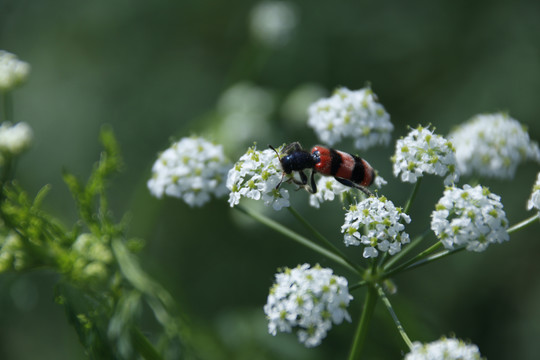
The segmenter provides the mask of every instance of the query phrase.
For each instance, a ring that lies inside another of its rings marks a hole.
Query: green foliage
[[[56,288],[56,302],[64,307],[68,319],[74,328],[90,359],[104,359],[131,358],[138,356],[149,359],[173,358],[186,355],[187,351],[181,336],[182,320],[174,315],[175,304],[169,293],[143,271],[131,250],[140,250],[142,243],[139,239],[125,239],[125,221],[115,222],[108,205],[106,191],[109,178],[121,169],[122,161],[118,145],[112,131],[106,126],[99,135],[104,148],[88,179],[85,183],[69,172],[64,172],[63,176],[77,205],[79,218],[72,230],[68,230],[53,217],[41,210],[40,206],[51,187],[44,186],[33,199],[15,182],[4,182],[1,193],[0,214],[2,221],[0,244],[0,272],[45,268],[51,269],[62,276]],[[160,347],[156,347],[142,333],[138,326],[144,303],[149,308],[161,328],[161,334],[152,334]]]

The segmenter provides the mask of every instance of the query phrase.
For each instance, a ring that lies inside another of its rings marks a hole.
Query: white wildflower
[[[18,59],[17,56],[6,51],[0,49],[0,92],[5,91],[9,91],[11,90],[26,80],[30,71],[30,65],[27,63]]]
[[[11,155],[17,155],[30,147],[33,137],[33,133],[31,128],[27,123],[22,122],[12,125],[8,122],[5,122],[0,125],[0,152]]]
[[[528,159],[540,162],[540,151],[537,143],[530,140],[526,127],[508,115],[503,113],[477,115],[453,131],[449,136],[456,149],[456,153],[458,170],[463,174],[477,173],[482,176],[504,179],[513,179],[517,166],[522,162]]]
[[[288,190],[281,188],[275,189],[282,179],[283,173],[279,159],[276,153],[270,149],[259,151],[254,148],[250,148],[239,160],[228,173],[227,184],[227,188],[231,191],[229,195],[229,203],[231,207],[237,205],[242,197],[258,200],[262,199],[267,206],[271,206],[276,210],[290,206]]]
[[[310,205],[316,208],[320,208],[320,204],[327,201],[332,201],[337,198],[343,201],[345,197],[346,193],[352,193],[353,188],[345,185],[337,181],[335,178],[326,176],[321,176],[316,184],[317,188],[317,192],[314,194],[310,194],[309,201]],[[386,180],[378,175],[374,179],[374,184],[378,189],[387,184]]]
[[[224,196],[228,192],[225,183],[225,178],[230,168],[230,165],[224,154],[222,145],[213,144],[202,138],[191,137],[182,139],[160,154],[152,169],[152,176],[147,184],[150,191],[154,196],[160,198],[164,195],[180,198],[191,206],[201,206],[210,200],[211,195],[218,197]]]
[[[344,233],[344,241],[346,245],[364,245],[363,257],[368,258],[378,256],[379,251],[387,252],[391,255],[398,253],[401,249],[402,244],[410,243],[409,235],[404,230],[405,227],[402,222],[410,223],[411,219],[408,215],[402,212],[401,208],[396,208],[392,202],[384,197],[370,197],[357,204],[351,205],[345,216],[345,220],[344,224],[341,228],[341,232]],[[365,226],[365,230],[361,229]]]
[[[271,129],[269,119],[275,108],[275,101],[272,94],[266,89],[248,82],[240,82],[233,85],[224,92],[219,99],[217,105],[217,111],[222,121],[218,126],[216,136],[219,137],[221,143],[225,145],[227,149],[245,148],[246,142],[252,143],[254,138],[260,138],[267,134],[271,133]]]
[[[375,145],[388,144],[393,130],[393,125],[390,121],[390,116],[381,104],[377,103],[377,98],[371,88],[367,87],[362,89],[354,91],[344,88],[337,89],[331,97],[321,99],[312,104],[308,109],[309,115],[308,125],[312,127],[321,141],[331,146],[345,138],[354,138],[354,146],[358,149],[364,150]]]
[[[510,239],[507,231],[508,222],[499,196],[492,193],[486,188],[479,185],[473,188],[469,185],[464,185],[463,189],[452,187],[445,190],[443,196],[436,205],[435,209],[432,214],[431,228],[447,250],[456,247],[465,246],[467,250],[479,252],[484,250],[492,243],[500,243]]]
[[[333,201],[337,197],[339,198],[343,194],[348,191],[353,189],[340,183],[332,177],[321,176],[316,184],[317,188],[317,192],[310,195],[309,200],[310,205],[316,208],[319,208],[321,203],[328,201]]]
[[[468,344],[461,340],[453,338],[442,338],[439,340],[425,344],[418,342],[414,342],[411,351],[405,356],[404,360],[481,360],[482,358],[477,346],[473,344]]]
[[[250,25],[252,34],[255,39],[268,46],[273,47],[278,47],[286,44],[290,39],[293,31],[297,24],[298,20],[296,11],[291,3],[284,1],[264,1],[259,3],[252,9],[250,17]]]
[[[345,278],[334,275],[332,269],[322,268],[318,265],[312,268],[307,263],[292,269],[287,268],[276,274],[276,281],[270,290],[264,311],[269,321],[268,328],[270,334],[275,335],[279,332],[290,332],[296,328],[298,340],[307,347],[313,347],[319,345],[328,332],[332,328],[332,324],[339,325],[345,320],[351,321],[347,308],[352,298],[348,291],[348,283]]]
[[[538,173],[536,182],[533,187],[532,192],[527,204],[527,209],[529,210],[533,209],[540,210],[540,173]]]
[[[425,174],[433,174],[441,177],[445,176],[444,184],[449,185],[455,182],[459,179],[459,175],[456,169],[456,160],[455,151],[452,143],[441,136],[433,133],[431,129],[420,127],[412,129],[406,137],[399,139],[396,143],[396,150],[395,154],[392,158],[393,163],[393,172],[396,177],[401,175],[401,181],[414,183]]]

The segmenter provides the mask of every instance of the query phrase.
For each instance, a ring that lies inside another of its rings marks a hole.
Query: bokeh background
[[[356,324],[337,325],[318,349],[304,349],[292,335],[268,336],[262,308],[277,268],[306,262],[332,266],[338,275],[350,276],[346,271],[231,210],[223,198],[196,210],[175,199],[156,200],[150,196],[145,185],[157,154],[182,135],[201,134],[225,144],[230,160],[238,158],[253,141],[264,147],[297,140],[308,146],[316,142],[299,95],[292,101],[290,95],[303,88],[305,97],[329,94],[337,85],[357,89],[370,83],[395,124],[394,140],[405,134],[409,126],[432,124],[443,135],[478,112],[505,111],[529,127],[530,137],[540,141],[540,1],[339,1],[292,1],[296,22],[286,42],[269,44],[257,40],[249,24],[254,1],[169,0],[147,1],[0,0],[0,48],[14,53],[33,66],[28,83],[14,93],[15,120],[28,122],[35,131],[35,144],[17,165],[20,182],[33,194],[46,183],[54,186],[44,206],[69,226],[76,220],[75,208],[60,175],[65,168],[85,178],[99,155],[99,127],[110,123],[119,139],[126,166],[110,187],[111,204],[118,218],[127,212],[131,218],[130,235],[144,238],[147,245],[140,257],[145,269],[168,288],[190,319],[197,343],[209,359],[310,359],[345,358]],[[540,260],[539,225],[513,235],[509,243],[491,246],[484,254],[463,253],[395,278],[399,293],[390,298],[412,340],[429,341],[454,333],[477,344],[488,359],[537,359],[540,349]],[[21,274],[5,274],[0,277],[0,359],[84,359],[84,353],[60,306],[53,303],[57,275],[43,270]],[[524,208],[540,165],[522,164],[512,182],[485,180],[481,181],[501,197],[511,224],[531,215]],[[396,359],[405,347],[384,307],[378,306],[365,349],[366,359]],[[293,205],[339,245],[343,212],[339,204],[324,204],[320,210],[309,209],[305,192],[293,192]],[[375,148],[362,154],[390,183],[382,191],[397,204],[403,204],[412,187],[398,182],[391,173],[392,146]],[[442,194],[442,179],[427,177],[411,214],[413,222],[408,228],[412,237],[428,227],[433,206]],[[244,106],[257,124],[227,119],[227,88],[246,89],[235,106]],[[364,293],[356,290],[350,312],[356,322]],[[287,212],[267,214],[302,232]],[[360,257],[360,252],[348,248],[352,256]],[[340,148],[354,152],[346,142]]]

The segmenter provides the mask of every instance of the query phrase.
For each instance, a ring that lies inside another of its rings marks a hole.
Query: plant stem
[[[398,261],[415,248],[422,242],[429,232],[430,231],[429,229],[425,231],[425,232],[418,236],[405,246],[403,248],[400,252],[390,258],[384,265],[384,269],[388,269],[389,268]]]
[[[516,231],[520,230],[536,222],[540,217],[540,212],[537,213],[537,214],[509,228],[507,231],[509,234]]]
[[[350,265],[358,270],[363,271],[364,269],[359,265],[354,263],[338,248],[323,235],[315,228],[303,217],[292,207],[288,207],[288,209],[299,222],[310,231],[311,231],[314,236],[319,240],[331,251],[345,260]]]
[[[408,271],[421,266],[429,263],[435,261],[462,251],[466,249],[465,245],[464,247],[457,248],[452,250],[445,250],[441,252],[428,257],[424,259],[418,261],[408,266],[398,269],[397,268],[384,274],[384,278],[388,278],[398,272]]]
[[[357,283],[349,286],[349,291],[353,291],[364,286],[368,283],[366,280],[362,280]]]
[[[430,247],[407,261],[390,270],[384,274],[384,278],[387,278],[396,273],[399,272],[404,269],[407,268],[416,262],[420,261],[434,252],[439,249],[442,245],[440,241]]]
[[[149,360],[161,360],[162,358],[151,342],[144,336],[138,328],[133,327],[131,333],[132,340],[134,347],[139,355],[143,358]]]
[[[338,263],[357,274],[362,275],[361,271],[354,266],[353,266],[345,259],[310,240],[300,235],[275,221],[259,213],[252,211],[241,206],[236,206],[235,209],[236,209],[265,225],[300,244],[305,246]]]
[[[360,359],[361,352],[367,335],[369,323],[374,312],[377,298],[377,294],[375,289],[373,285],[370,285],[367,292],[360,320],[357,328],[355,334],[354,341],[351,347],[350,353],[348,359],[351,360],[355,360]]]
[[[415,199],[422,180],[422,177],[418,177],[414,187],[408,200],[404,208],[403,212],[406,214],[408,214],[413,202]]]
[[[378,294],[382,301],[385,305],[389,312],[398,330],[404,341],[411,350],[412,347],[412,343],[410,339],[406,333],[395,312],[394,311],[392,306],[388,298],[384,292],[384,291],[380,285],[376,284],[375,286],[377,290]]]

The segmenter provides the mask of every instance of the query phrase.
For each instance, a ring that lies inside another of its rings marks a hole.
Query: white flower
[[[509,239],[507,230],[508,222],[499,196],[492,193],[486,188],[479,185],[473,188],[469,185],[464,185],[463,189],[452,187],[446,189],[443,196],[436,205],[435,209],[432,214],[431,228],[447,249],[452,249],[456,246],[466,246],[467,250],[479,252],[485,250],[490,243],[500,243]]]
[[[319,178],[316,184],[317,188],[317,193],[311,194],[309,199],[310,205],[316,208],[319,208],[321,203],[328,201],[333,201],[337,197],[339,197],[343,194],[352,189],[338,182],[335,178],[323,176]]]
[[[30,71],[30,65],[27,63],[18,59],[17,56],[6,51],[0,49],[0,91],[7,91],[11,90],[21,83],[25,81]]]
[[[520,162],[530,159],[540,163],[540,151],[537,143],[530,140],[526,128],[508,115],[503,113],[477,115],[470,120],[453,131],[449,136],[456,149],[458,170],[463,174],[477,173],[482,176],[493,177],[503,179],[512,179]]]
[[[272,94],[266,89],[248,82],[240,82],[233,85],[225,91],[218,100],[217,109],[217,113],[221,121],[216,129],[216,136],[227,149],[244,149],[248,140],[250,145],[255,137],[261,140],[261,136],[271,133],[271,129],[269,119],[275,109],[275,102]]]
[[[527,209],[530,210],[534,208],[537,210],[540,210],[540,173],[538,173],[537,179],[535,184],[533,187],[532,192],[527,204]]]
[[[290,206],[288,190],[280,188],[275,189],[282,179],[283,173],[279,159],[276,153],[270,149],[259,151],[253,147],[249,149],[239,160],[228,173],[227,184],[227,188],[231,191],[229,195],[229,203],[231,207],[237,205],[242,197],[258,200],[262,199],[267,206],[271,206],[276,210]]]
[[[355,148],[364,150],[375,145],[388,144],[390,140],[390,134],[393,130],[393,125],[390,121],[390,116],[385,110],[383,106],[377,102],[377,98],[371,88],[367,87],[356,91],[352,91],[346,88],[338,88],[331,97],[321,99],[311,105],[308,110],[309,114],[308,125],[312,127],[321,141],[329,145],[333,145],[345,138],[353,138]]]
[[[393,172],[396,177],[401,174],[401,180],[405,182],[415,183],[425,173],[440,176],[445,176],[444,184],[449,185],[455,182],[459,179],[459,175],[456,169],[456,162],[455,151],[452,143],[441,136],[433,133],[430,129],[419,126],[419,127],[410,131],[408,135],[404,138],[399,139],[396,143],[396,150],[395,154],[392,158],[393,163]]]
[[[289,40],[293,31],[297,24],[297,14],[291,3],[283,1],[264,1],[259,3],[252,9],[250,17],[250,25],[252,34],[255,39],[268,46],[275,47],[285,45]]]
[[[318,265],[312,268],[307,263],[292,269],[287,268],[276,274],[276,281],[270,290],[264,311],[269,321],[268,328],[270,334],[275,335],[279,332],[290,332],[296,328],[299,341],[307,347],[313,347],[319,345],[328,332],[332,328],[332,324],[341,324],[344,320],[351,321],[347,308],[352,297],[348,291],[348,284],[345,278],[334,275],[332,269],[322,268]]]
[[[401,208],[396,208],[392,202],[383,197],[370,197],[357,204],[351,205],[345,216],[345,220],[344,224],[341,228],[341,232],[344,233],[344,241],[347,246],[352,245],[364,245],[363,257],[368,258],[378,256],[379,251],[386,252],[393,255],[400,251],[402,245],[410,242],[409,236],[404,230],[404,226],[402,222],[410,223],[411,219],[408,215],[402,212]],[[365,227],[365,232],[360,228]]]
[[[230,165],[224,154],[222,146],[213,144],[202,138],[192,137],[182,139],[160,154],[152,169],[152,176],[147,184],[150,191],[154,196],[160,198],[164,195],[183,199],[190,206],[201,206],[210,200],[210,194],[220,198],[228,192],[225,183],[225,178],[230,168]]]
[[[418,342],[414,342],[411,351],[405,356],[404,360],[481,360],[482,358],[477,346],[473,344],[468,344],[459,339],[451,338],[442,338],[439,340],[425,344]]]
[[[33,133],[31,128],[27,123],[22,122],[12,125],[8,122],[5,122],[0,125],[0,151],[5,154],[14,155],[19,154],[28,148],[29,148],[33,138]]]
[[[345,193],[351,193],[354,188],[344,185],[339,182],[333,177],[321,176],[316,184],[317,188],[317,193],[313,194],[310,194],[309,201],[310,205],[316,208],[320,208],[320,204],[326,201],[332,201],[337,198],[343,201]],[[388,183],[383,178],[377,175],[374,181],[374,185],[378,188],[380,188]]]

